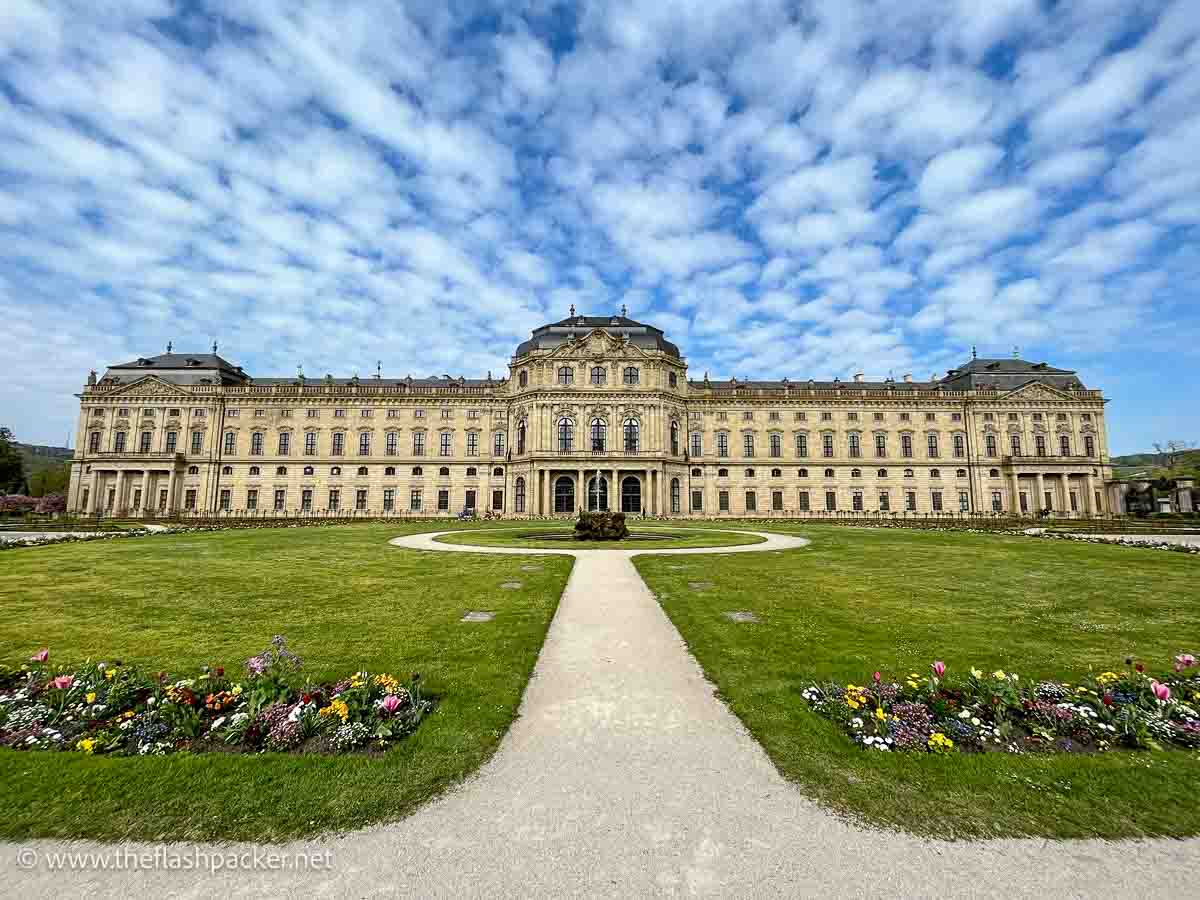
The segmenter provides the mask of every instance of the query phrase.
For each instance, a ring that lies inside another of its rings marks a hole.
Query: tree
[[[1178,440],[1169,440],[1165,444],[1155,443],[1154,448],[1159,458],[1160,465],[1170,471],[1176,469],[1182,461],[1184,456],[1200,446],[1193,442]]]
[[[24,461],[11,430],[4,426],[0,426],[0,494],[20,492],[25,486]]]

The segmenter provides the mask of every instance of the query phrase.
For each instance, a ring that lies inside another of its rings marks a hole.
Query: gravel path
[[[44,861],[23,872],[14,865],[16,846],[0,847],[0,876],[19,896],[143,896],[496,897],[787,896],[972,897],[1136,895],[1140,898],[1194,896],[1200,841],[1064,842],[1033,840],[945,843],[858,828],[819,808],[779,775],[756,742],[719,699],[630,561],[638,551],[537,551],[438,544],[431,534],[394,539],[396,546],[441,552],[568,553],[576,562],[515,722],[492,760],[472,779],[404,820],[336,838],[271,848],[279,851],[330,850],[332,867],[324,872],[47,872],[44,853],[69,847],[94,850],[96,845],[31,842]],[[773,551],[800,548],[803,539],[764,534],[767,543],[736,547],[643,552],[680,554]],[[249,845],[228,845],[227,852],[253,851]],[[130,851],[152,850],[154,845],[122,845]]]

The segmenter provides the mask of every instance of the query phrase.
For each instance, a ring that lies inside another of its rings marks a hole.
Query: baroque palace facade
[[[109,367],[99,380],[93,371],[83,392],[67,506],[75,513],[115,515],[347,513],[446,516],[468,510],[518,517],[574,514],[581,508],[693,517],[879,512],[897,514],[975,513],[1095,515],[1108,511],[1105,481],[1111,477],[1102,394],[1084,387],[1073,372],[1017,359],[976,359],[936,380],[789,381],[688,380],[685,358],[660,330],[624,316],[576,316],[538,328],[515,352],[507,378],[254,378],[216,354],[168,353]]]

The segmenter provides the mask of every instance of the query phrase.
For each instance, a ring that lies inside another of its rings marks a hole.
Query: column
[[[115,495],[112,513],[116,514],[123,510],[124,506],[125,478],[126,474],[124,470],[118,470],[116,474],[115,489]]]
[[[175,510],[175,486],[176,470],[173,465],[168,474],[167,491],[167,502],[165,512],[169,515]]]
[[[143,470],[141,485],[141,510],[143,514],[150,508],[148,500],[148,492],[150,484],[150,473],[148,469]]]
[[[1039,472],[1036,475],[1036,482],[1037,498],[1033,508],[1039,512],[1045,508],[1045,485],[1043,473]]]
[[[1011,496],[1009,509],[1012,514],[1021,515],[1019,490],[1020,484],[1019,475],[1015,470],[1009,473],[1010,483],[1010,492]]]
[[[584,469],[577,469],[576,496],[576,505],[577,509],[586,509],[586,491],[584,483]]]
[[[1093,481],[1090,471],[1084,473],[1083,478],[1083,496],[1080,510],[1089,516],[1095,516],[1099,512],[1095,508]]]
[[[101,509],[99,497],[99,473],[98,469],[94,467],[91,474],[91,483],[89,493],[89,508],[82,511],[85,512],[95,512]]]
[[[645,474],[645,484],[647,496],[643,496],[643,506],[649,515],[656,515],[656,490],[655,488],[656,474],[654,470],[648,469]]]

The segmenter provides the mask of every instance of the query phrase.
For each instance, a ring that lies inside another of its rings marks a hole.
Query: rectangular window
[[[122,431],[117,431],[114,436],[114,452],[124,452],[126,448],[126,433]]]
[[[798,457],[805,458],[808,456],[808,450],[807,435],[800,434],[796,436],[796,452]]]
[[[280,409],[279,413],[280,417],[285,418],[291,418],[292,416],[293,410],[289,408]]]
[[[853,458],[861,458],[861,450],[860,437],[858,433],[850,433],[848,437],[849,445],[849,455]]]
[[[720,512],[729,512],[729,493],[727,490],[723,490],[718,493],[719,509]]]
[[[442,408],[440,411],[441,415],[441,419],[446,420],[451,419],[452,415],[450,408]]]
[[[449,511],[449,490],[445,489],[439,489],[437,496],[437,511]]]
[[[370,432],[361,432],[359,438],[358,455],[370,455]]]
[[[194,489],[189,489],[185,491],[185,509],[190,510],[195,510],[196,508],[197,491]]]
[[[317,451],[317,432],[306,432],[304,440],[304,451],[305,455],[315,455]]]
[[[1038,457],[1045,457],[1047,454],[1046,441],[1045,436],[1040,434],[1035,436],[1035,452]]]
[[[133,503],[132,505],[133,509],[140,509],[142,504],[142,490],[139,488],[135,488],[133,495]]]
[[[159,491],[158,508],[161,512],[167,510],[168,496],[168,489],[162,489]],[[87,504],[86,490],[83,504],[85,508]]]
[[[394,510],[395,498],[395,489],[391,488],[388,488],[383,490],[383,509],[386,513]]]
[[[693,432],[690,436],[690,452],[692,457],[697,458],[703,456],[702,434],[698,432]]]
[[[996,457],[997,448],[996,437],[989,433],[985,438],[985,443],[986,455],[990,457]]]
[[[101,440],[101,432],[92,432],[89,436],[89,444],[88,446],[89,452],[94,453],[99,452]]]
[[[903,434],[901,437],[901,444],[902,456],[906,458],[911,458],[913,455],[913,442],[911,434]]]
[[[146,453],[150,452],[152,444],[152,433],[147,431],[140,433],[139,450],[142,453]]]
[[[387,455],[397,455],[398,451],[398,432],[388,432],[385,437],[385,451]]]
[[[783,491],[772,491],[772,510],[777,511],[783,511]]]
[[[859,417],[857,412],[851,412],[847,414],[847,421],[857,422]]]
[[[219,499],[220,509],[227,511],[231,509],[231,491],[228,489],[221,489]]]
[[[336,511],[339,509],[340,501],[340,489],[330,489],[328,496],[328,505],[327,509],[330,511]]]
[[[1003,508],[1002,493],[998,491],[993,491],[991,494],[991,504],[993,512],[1001,512]]]
[[[852,495],[852,509],[855,511],[863,511],[864,506],[863,495],[861,491],[855,491]]]
[[[276,489],[274,492],[274,501],[273,505],[274,511],[279,512],[285,510],[286,494],[285,489]]]
[[[333,412],[334,418],[345,418],[345,409],[335,409]]]
[[[953,422],[960,422],[962,419],[962,414],[956,412],[952,414],[951,418]]]
[[[782,436],[778,434],[771,434],[769,439],[770,455],[773,458],[780,458],[782,455]]]
[[[1078,495],[1076,491],[1070,491],[1069,495],[1070,509],[1073,512],[1078,512],[1079,508]]]
[[[911,421],[911,414],[907,412],[902,412],[899,417],[901,422],[907,422]]]
[[[834,455],[834,439],[832,434],[824,434],[822,438],[822,450],[824,458],[832,458]]]
[[[474,510],[476,507],[476,491],[470,489],[465,491],[465,501],[464,505],[466,510]]]
[[[745,495],[745,508],[747,512],[753,512],[757,511],[757,503],[756,494],[749,490]]]
[[[472,431],[467,433],[467,456],[478,456],[478,438],[479,436],[477,432]]]
[[[702,490],[691,490],[691,511],[701,511],[703,508],[703,494]]]
[[[875,444],[876,456],[882,458],[887,456],[886,435],[882,434],[877,434],[875,437]]]
[[[742,416],[743,421],[753,421],[753,412],[745,411]]]
[[[493,455],[499,457],[504,455],[505,451],[505,433],[501,431],[494,432]]]
[[[885,491],[880,493],[878,503],[880,511],[886,512],[890,510],[890,495]]]
[[[825,507],[826,511],[836,511],[837,506],[836,497],[836,492],[828,491],[825,495]]]
[[[910,491],[905,493],[905,510],[911,512],[915,512],[917,508],[915,492]]]
[[[440,456],[447,457],[451,456],[452,450],[452,435],[448,432],[442,432],[439,436],[439,452]]]
[[[963,491],[959,491],[959,508],[960,512],[970,512],[970,503],[969,492]]]
[[[425,432],[414,432],[412,437],[413,439],[413,456],[421,456],[425,455]]]
[[[1019,503],[1021,514],[1027,514],[1029,510],[1028,494],[1023,491],[1019,493]]]
[[[246,497],[246,508],[249,510],[257,510],[258,495],[258,491],[255,489],[248,489]]]
[[[1053,493],[1050,491],[1044,491],[1044,503],[1043,510],[1054,510],[1053,497]]]
[[[933,491],[931,494],[931,499],[932,511],[939,512],[943,510],[942,494],[940,491]]]
[[[368,409],[362,409],[360,412],[360,418],[372,418],[372,410]]]
[[[278,437],[278,455],[289,455],[290,451],[290,432],[281,432]]]
[[[1095,439],[1090,435],[1086,435],[1084,439],[1085,455],[1089,457],[1095,456]]]
[[[501,490],[492,490],[492,505],[491,507],[493,511],[503,511],[503,500],[504,492]]]
[[[798,497],[798,506],[800,511],[805,512],[810,511],[810,497],[808,491],[800,491]]]
[[[365,511],[367,507],[367,503],[368,491],[365,489],[358,489],[356,492],[355,509],[358,511]]]
[[[1011,452],[1012,456],[1017,457],[1021,456],[1021,438],[1019,434],[1012,434],[1010,440]]]
[[[172,453],[176,452],[177,446],[177,432],[173,431],[169,431],[166,435],[166,451]]]
[[[422,490],[418,488],[410,490],[410,511],[419,512],[422,508]]]
[[[927,449],[929,458],[938,458],[939,454],[938,441],[938,436],[935,434],[929,434],[927,437]]]
[[[1060,435],[1060,455],[1065,457],[1071,455],[1070,437],[1067,435]]]
[[[306,417],[310,419],[315,419],[319,418],[319,409],[306,409]]]
[[[780,413],[776,411],[769,412],[769,421],[780,421]]]
[[[264,440],[262,432],[254,432],[251,436],[251,444],[250,451],[251,455],[263,455],[263,446]],[[227,447],[230,443],[230,439],[232,433],[226,434],[226,441]]]
[[[399,410],[393,408],[386,411],[386,417],[390,419],[399,418]]]
[[[821,421],[827,422],[832,421],[833,417],[832,412],[826,411],[821,413]]]
[[[728,434],[723,432],[717,434],[717,453],[718,457],[728,457],[729,453],[728,444]]]
[[[344,454],[344,446],[345,434],[342,432],[334,432],[332,438],[331,455],[339,456]]]
[[[302,493],[301,510],[306,512],[312,510],[313,492],[311,489],[303,489]]]
[[[751,433],[744,435],[744,457],[750,458],[754,456],[754,437]]]
[[[961,458],[965,457],[965,437],[961,434],[955,434],[953,437],[953,452],[955,458]]]

